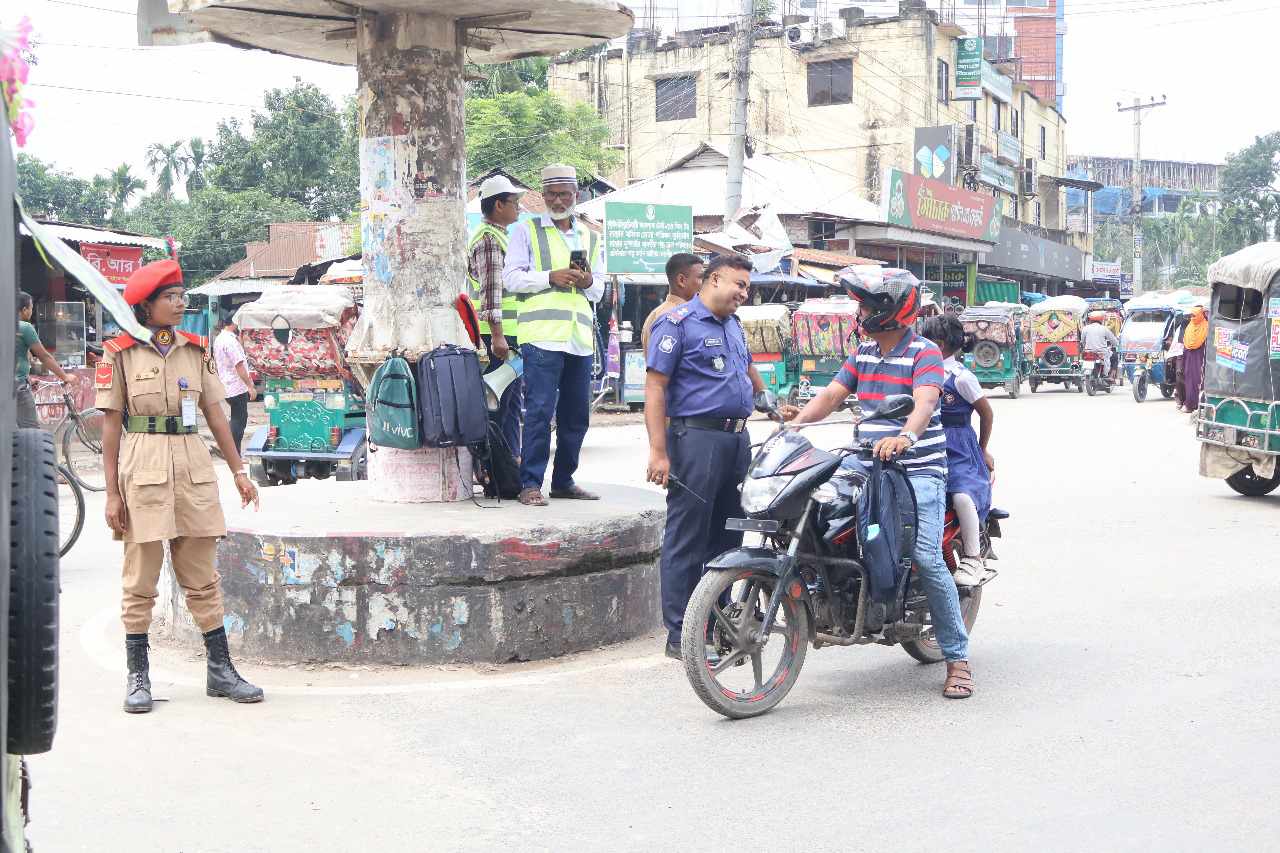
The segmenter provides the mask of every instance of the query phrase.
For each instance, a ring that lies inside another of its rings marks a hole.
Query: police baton
[[[701,496],[687,485],[677,478],[674,474],[668,473],[667,480],[671,483],[673,483],[686,491],[705,505],[707,505],[707,501]]]

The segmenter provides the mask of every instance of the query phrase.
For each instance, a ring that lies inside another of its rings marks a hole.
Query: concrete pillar
[[[361,207],[365,305],[348,346],[348,357],[364,380],[395,350],[412,360],[442,343],[463,344],[467,339],[453,302],[466,287],[466,259],[463,58],[454,21],[450,18],[417,14],[380,14],[364,11],[357,23],[357,67],[359,76]],[[371,492],[387,500],[431,502],[466,499],[471,494],[470,459],[465,450],[424,449],[413,451],[379,448],[369,461]]]

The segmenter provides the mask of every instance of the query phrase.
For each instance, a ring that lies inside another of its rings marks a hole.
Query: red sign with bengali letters
[[[80,243],[80,254],[109,281],[118,284],[125,284],[130,275],[142,266],[143,249],[139,247],[86,243]]]
[[[992,196],[963,190],[938,181],[891,169],[888,175],[888,189],[884,202],[886,221],[894,225],[951,236],[995,243],[999,241],[1002,223],[996,201]]]

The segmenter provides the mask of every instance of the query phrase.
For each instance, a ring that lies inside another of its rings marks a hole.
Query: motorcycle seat
[[[1010,514],[1009,512],[995,507],[991,507],[988,513],[989,518],[992,518],[998,520],[1003,520],[1009,518]]]

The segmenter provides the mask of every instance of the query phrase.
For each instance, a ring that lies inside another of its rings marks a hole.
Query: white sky
[[[1070,152],[1132,156],[1132,117],[1116,112],[1116,102],[1167,94],[1170,105],[1147,113],[1144,125],[1144,156],[1163,159],[1215,161],[1252,142],[1255,136],[1280,129],[1280,114],[1271,95],[1280,7],[1274,0],[1066,0],[1068,31],[1065,46],[1066,112]],[[25,151],[86,176],[128,162],[144,176],[144,147],[153,142],[213,135],[218,119],[230,116],[247,117],[267,87],[290,87],[295,76],[318,85],[337,101],[355,89],[354,69],[212,45],[177,48],[137,48],[134,4],[128,0],[74,0],[112,12],[50,0],[24,0],[22,11],[31,17],[41,43],[27,96],[34,100],[36,127]],[[680,0],[683,27],[711,24],[705,16],[731,11],[739,0]],[[13,6],[6,2],[0,20],[12,25]],[[677,0],[663,0],[657,5],[674,6]]]

